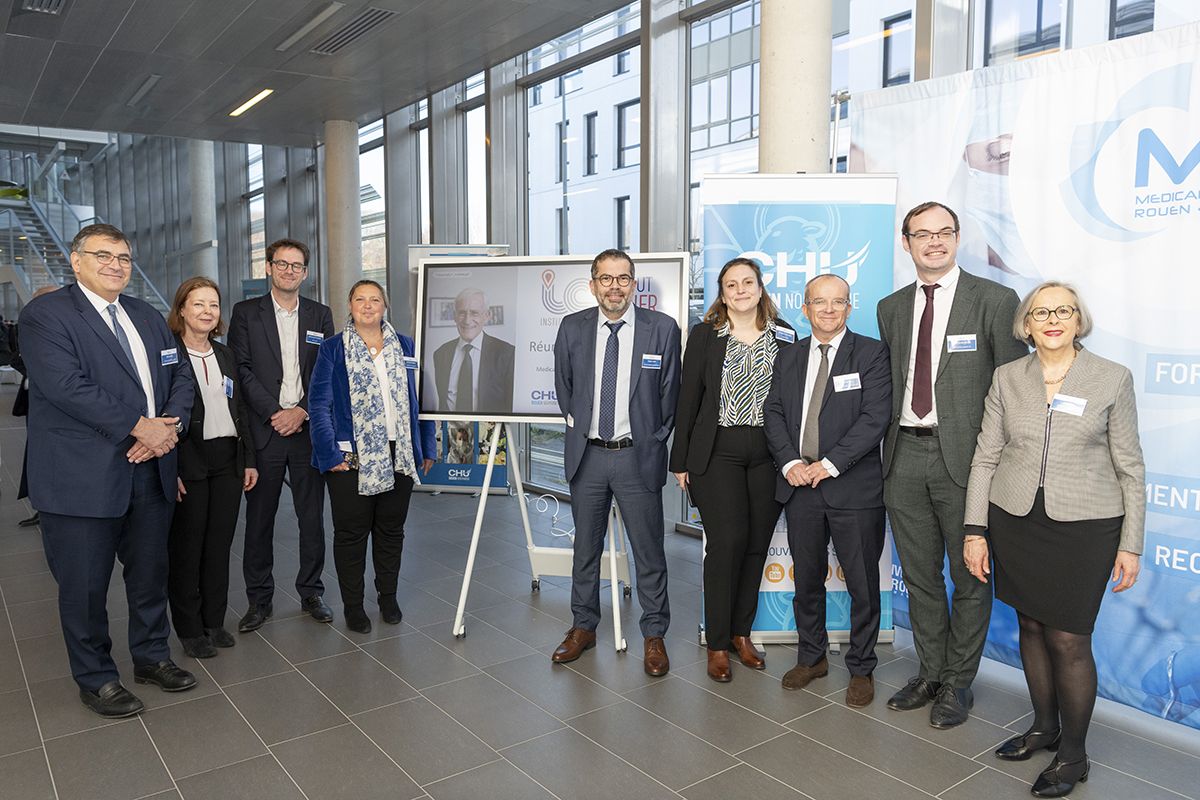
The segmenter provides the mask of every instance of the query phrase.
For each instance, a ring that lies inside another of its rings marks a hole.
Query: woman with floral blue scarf
[[[406,517],[413,487],[430,468],[436,452],[435,424],[418,420],[414,344],[411,338],[398,334],[386,319],[387,299],[384,288],[371,280],[360,280],[349,293],[350,318],[344,330],[322,343],[309,386],[309,410],[314,466],[326,476],[334,529],[333,553],[348,627],[358,633],[370,633],[371,623],[363,608],[367,541],[370,536],[381,620],[397,625],[403,617],[396,596]]]

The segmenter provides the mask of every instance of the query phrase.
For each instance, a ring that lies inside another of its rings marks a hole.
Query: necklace
[[[1044,385],[1054,385],[1061,384],[1065,379],[1073,366],[1077,353],[1072,355],[1072,360],[1062,375],[1055,379],[1044,379]]]

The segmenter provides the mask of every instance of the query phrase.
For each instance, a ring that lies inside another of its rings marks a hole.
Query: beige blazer
[[[1085,401],[1081,415],[1056,410],[1050,413],[1049,441],[1044,480],[1046,513],[1056,521],[1074,521],[1124,516],[1119,550],[1142,553],[1145,511],[1145,471],[1138,431],[1135,393],[1131,372],[1125,367],[1081,349],[1064,382],[1059,386],[1059,394]],[[1039,484],[1047,425],[1047,412],[1042,371],[1035,353],[997,368],[984,407],[984,414],[968,481],[965,524],[987,526],[989,500],[1012,515],[1023,516],[1031,510]]]

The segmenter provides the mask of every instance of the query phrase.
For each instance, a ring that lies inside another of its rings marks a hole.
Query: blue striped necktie
[[[107,310],[111,318],[114,333],[119,344],[130,364],[135,374],[139,374],[128,337],[118,319],[118,310],[116,304],[108,304]]]
[[[618,332],[625,321],[605,322],[610,331],[605,350],[601,383],[598,431],[600,439],[611,441],[614,435],[619,346]]]

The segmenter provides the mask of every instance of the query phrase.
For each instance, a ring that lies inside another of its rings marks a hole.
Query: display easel
[[[625,597],[632,596],[630,558],[625,542],[623,521],[615,502],[610,512],[607,532],[608,551],[601,559],[601,580],[608,579],[611,585],[615,649],[619,652],[627,651],[627,645],[622,630],[620,601],[622,590]],[[573,550],[568,548],[535,546],[533,540],[518,458],[509,458],[507,463],[512,470],[512,482],[517,494],[528,549],[532,578],[530,591],[539,592],[541,576],[568,577],[572,574]],[[466,633],[464,618],[467,598],[489,493],[483,490],[480,495],[452,633],[455,638],[464,638]],[[515,440],[508,436],[508,423],[498,423],[493,426],[483,484],[489,487],[503,427],[508,443]]]

